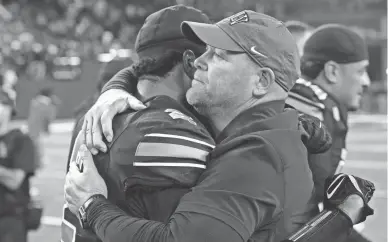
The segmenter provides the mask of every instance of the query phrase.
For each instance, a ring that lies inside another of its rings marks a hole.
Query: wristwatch
[[[92,195],[78,210],[78,217],[80,224],[83,229],[88,229],[89,227],[86,215],[87,210],[94,201],[101,199],[105,199],[105,196],[104,196],[100,194],[95,194],[97,195]]]

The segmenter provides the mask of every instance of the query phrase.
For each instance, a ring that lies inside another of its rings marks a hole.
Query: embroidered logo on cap
[[[237,24],[237,23],[248,22],[249,20],[248,14],[244,11],[243,11],[241,12],[240,12],[234,15],[229,18],[229,25],[232,25],[230,26]]]

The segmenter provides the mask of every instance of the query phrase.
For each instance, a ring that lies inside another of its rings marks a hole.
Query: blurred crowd
[[[134,39],[141,25],[149,14],[164,7],[175,4],[182,4],[191,5],[204,11],[215,21],[242,9],[250,9],[263,12],[282,20],[299,19],[303,16],[309,16],[308,12],[313,9],[319,9],[336,16],[347,13],[351,16],[357,15],[363,18],[360,13],[375,12],[380,9],[386,9],[386,1],[377,0],[359,1],[347,1],[319,0],[315,1],[301,0],[276,1],[266,0],[215,0],[211,1],[201,0],[135,0],[129,1],[117,0],[1,0],[0,5],[0,67],[1,73],[12,72],[11,76],[21,80],[31,81],[54,80],[64,81],[78,80],[85,69],[82,65],[89,61],[109,62],[113,59],[128,58],[135,58],[133,54]],[[372,85],[370,91],[386,94],[386,80]],[[364,38],[382,39],[368,27],[369,31],[364,31]],[[384,75],[371,75],[381,71],[373,69],[369,75],[374,79],[386,79]],[[374,104],[375,100],[371,99],[367,108],[377,110],[381,109]],[[313,19],[312,23],[305,19],[300,19],[315,27],[320,24]],[[373,53],[371,63],[375,66]],[[377,65],[383,65],[377,60]],[[376,19],[381,17],[376,14]],[[382,52],[378,48],[376,52]],[[376,59],[382,59],[379,55]]]
[[[73,78],[78,74],[82,61],[98,59],[100,54],[109,53],[113,50],[120,50],[126,47],[131,47],[132,38],[136,35],[139,26],[143,21],[149,11],[140,4],[125,4],[121,1],[112,1],[100,0],[96,1],[80,0],[42,1],[6,1],[7,5],[0,12],[4,22],[0,28],[0,46],[1,50],[0,61],[8,66],[2,68],[13,68],[20,76],[25,74],[31,79],[42,79],[47,75],[54,79],[62,79],[60,69],[74,69],[73,74],[68,77]]]

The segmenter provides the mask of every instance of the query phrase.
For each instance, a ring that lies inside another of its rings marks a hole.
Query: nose
[[[196,69],[202,70],[206,71],[207,69],[207,65],[205,60],[205,56],[204,58],[206,52],[194,60],[194,65]]]
[[[368,74],[369,73],[365,73],[364,77],[362,79],[362,83],[361,83],[364,88],[365,86],[365,88],[369,87],[371,83],[370,78]]]

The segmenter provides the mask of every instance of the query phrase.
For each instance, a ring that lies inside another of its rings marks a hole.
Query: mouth
[[[197,83],[195,82],[205,84],[203,82],[196,78],[195,77],[192,81],[192,83]]]

